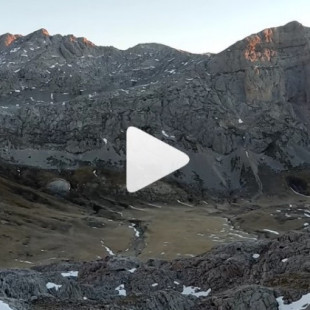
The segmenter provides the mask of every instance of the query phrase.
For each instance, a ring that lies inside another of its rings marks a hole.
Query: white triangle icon
[[[127,130],[127,140],[126,145],[127,150],[126,159],[127,163],[126,168],[126,178],[127,190],[132,193],[137,191],[149,185],[186,165],[189,161],[188,155],[165,143],[145,132],[135,127],[129,127]]]

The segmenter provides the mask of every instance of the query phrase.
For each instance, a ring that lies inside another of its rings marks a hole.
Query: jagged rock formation
[[[43,29],[26,36],[3,35],[0,39],[0,157],[7,162],[44,168],[68,169],[86,164],[123,169],[125,157],[125,130],[131,125],[139,127],[187,152],[191,159],[190,165],[173,176],[179,182],[188,184],[193,188],[228,194],[238,191],[251,192],[263,192],[264,184],[261,178],[262,168],[270,180],[276,172],[307,165],[310,161],[309,146],[310,30],[295,21],[282,27],[268,29],[244,39],[217,55],[195,55],[157,44],[141,44],[124,51],[109,47],[98,47],[84,38],[57,35],[51,36]]]
[[[310,271],[309,258],[310,249],[309,245],[310,229],[303,232],[291,232],[271,241],[247,242],[238,242],[220,246],[208,253],[189,259],[180,259],[169,262],[154,260],[143,263],[135,259],[111,257],[94,262],[82,263],[74,263],[66,262],[40,267],[36,267],[31,270],[12,270],[0,271],[0,299],[12,306],[17,306],[19,310],[33,309],[56,310],[82,309],[155,310],[177,310],[228,309],[241,310],[247,309],[254,310],[278,310],[278,305],[283,302],[290,304],[308,294],[310,289],[309,273]],[[306,300],[303,309],[308,309]],[[307,296],[309,308],[310,300]]]

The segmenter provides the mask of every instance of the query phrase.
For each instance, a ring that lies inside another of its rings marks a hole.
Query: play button
[[[126,176],[127,190],[130,192],[135,192],[153,183],[158,180],[183,167],[189,162],[189,158],[186,154],[139,129],[134,127],[129,127],[127,130],[127,159]]]

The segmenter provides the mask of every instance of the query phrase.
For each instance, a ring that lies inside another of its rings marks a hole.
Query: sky
[[[310,0],[261,0],[257,1],[223,0],[107,0],[0,0],[2,14],[0,26],[0,33],[27,34],[44,27],[51,34],[73,34],[78,37],[85,37],[97,45],[112,46],[122,49],[126,49],[140,43],[147,43],[152,42],[161,43],[179,49],[195,53],[219,52],[247,36],[260,31],[266,28],[283,25],[291,21],[296,20],[306,26],[310,26]]]

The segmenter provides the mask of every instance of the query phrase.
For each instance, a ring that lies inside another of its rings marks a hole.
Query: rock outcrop
[[[70,191],[71,186],[69,182],[63,179],[58,178],[53,180],[47,184],[47,189],[50,193],[55,194],[61,196],[66,196]]]
[[[244,39],[218,54],[195,55],[157,44],[141,44],[124,51],[109,47],[98,47],[84,38],[57,35],[51,36],[43,29],[26,36],[5,35],[1,37],[0,50],[0,157],[7,162],[47,169],[72,169],[82,165],[102,166],[123,171],[125,162],[125,133],[128,126],[136,126],[187,152],[191,159],[190,164],[172,178],[198,191],[203,190],[224,195],[230,195],[235,192],[260,193],[264,191],[264,181],[261,176],[263,170],[270,180],[277,172],[308,166],[310,161],[309,144],[310,30],[295,21],[282,27],[268,29]]]
[[[309,259],[310,247],[309,243],[310,229],[303,232],[291,232],[274,240],[254,242],[238,242],[220,246],[208,253],[189,259],[180,259],[169,262],[160,260],[153,260],[143,263],[135,259],[116,257],[111,257],[93,262],[81,263],[64,262],[40,267],[36,267],[31,270],[12,270],[0,271],[0,299],[12,306],[17,305],[19,310],[34,309],[51,309],[55,310],[84,309],[103,309],[166,310],[170,309],[181,310],[219,309],[228,310],[277,310],[280,302],[291,304],[304,296],[308,296],[310,289],[310,270]],[[306,300],[303,305],[307,308]]]

